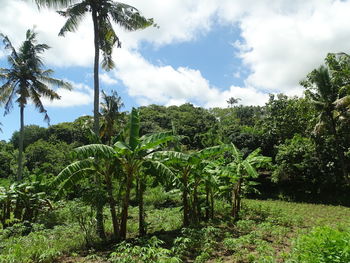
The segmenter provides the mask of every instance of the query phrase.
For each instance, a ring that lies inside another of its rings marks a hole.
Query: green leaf
[[[149,135],[142,136],[140,140],[139,148],[137,149],[138,151],[151,149],[155,147],[165,143],[174,139],[174,137],[172,134],[172,132],[159,132],[161,133],[157,133]]]
[[[55,188],[70,178],[75,175],[79,172],[83,170],[89,169],[93,169],[93,160],[89,159],[87,159],[83,160],[77,161],[69,165],[60,172],[55,179],[50,185],[50,188]]]
[[[151,158],[155,160],[157,160],[155,159],[167,161],[165,162],[178,163],[187,164],[190,158],[190,156],[191,155],[180,152],[172,151],[158,151],[160,152],[156,152],[150,155]]]
[[[82,146],[74,150],[78,158],[84,159],[89,157],[100,158],[112,159],[114,156],[116,152],[115,151],[112,147],[106,145],[100,144],[92,144],[88,145]]]
[[[248,161],[244,160],[242,163],[242,164],[245,169],[245,170],[249,176],[253,178],[257,178],[259,176],[256,170],[255,169]]]

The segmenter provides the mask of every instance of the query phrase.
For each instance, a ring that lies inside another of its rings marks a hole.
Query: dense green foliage
[[[10,50],[9,61],[10,69],[0,69],[0,79],[5,82],[0,88],[0,101],[8,114],[12,106],[13,94],[17,94],[21,117],[20,132],[14,132],[9,142],[0,141],[0,262],[71,262],[64,259],[82,248],[99,262],[227,262],[236,262],[341,263],[350,262],[349,209],[309,205],[296,205],[275,201],[255,201],[242,198],[249,197],[268,198],[349,206],[350,176],[350,56],[343,54],[329,54],[323,65],[309,73],[300,83],[305,89],[305,98],[289,97],[283,94],[272,95],[264,106],[239,106],[239,98],[228,98],[228,107],[207,109],[187,103],[180,106],[167,106],[152,105],[132,108],[131,112],[121,112],[124,103],[114,90],[110,95],[102,92],[103,103],[99,103],[98,67],[100,50],[102,50],[104,68],[113,68],[112,47],[120,42],[109,21],[117,22],[130,31],[153,25],[153,20],[142,17],[134,7],[108,0],[95,1],[85,0],[70,6],[71,1],[37,0],[38,5],[70,7],[59,13],[68,19],[59,34],[75,30],[80,19],[87,11],[92,13],[95,37],[95,90],[94,117],[84,116],[72,122],[61,123],[45,128],[34,125],[24,126],[23,112],[29,98],[48,121],[47,113],[40,99],[42,95],[54,100],[60,97],[44,83],[70,88],[69,84],[50,77],[51,70],[42,71],[43,64],[39,55],[49,47],[44,44],[36,44],[35,33],[29,29],[25,40],[17,53],[7,37],[0,34],[6,48]],[[107,247],[109,252],[99,255],[92,254],[93,249],[102,250]]]

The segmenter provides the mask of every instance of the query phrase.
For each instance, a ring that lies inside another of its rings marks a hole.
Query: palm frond
[[[115,65],[112,59],[112,54],[113,48],[117,42],[117,47],[121,47],[121,43],[112,26],[108,18],[108,16],[104,17],[106,18],[100,18],[99,23],[100,28],[99,32],[100,48],[102,51],[103,58],[102,63],[102,67],[107,71],[115,67]]]
[[[140,14],[138,10],[134,7],[123,3],[115,2],[117,3],[112,3],[112,4],[109,10],[109,13],[113,21],[119,25],[124,29],[128,31],[134,31],[139,29],[143,29],[152,25],[153,23],[153,19],[147,19]]]
[[[64,36],[66,32],[72,32],[76,31],[80,23],[86,14],[89,5],[87,1],[82,2],[74,5],[66,9],[66,11],[58,11],[59,14],[63,16],[68,18],[65,23],[61,29],[59,33],[60,36]]]
[[[11,53],[10,57],[11,57],[15,60],[19,59],[18,58],[17,51],[16,51],[8,37],[4,35],[1,33],[0,32],[0,36],[3,40],[3,43],[5,47],[5,49],[7,49],[11,51]]]
[[[51,85],[55,86],[59,88],[63,88],[68,90],[72,90],[72,86],[71,83],[61,80],[54,78],[52,78],[45,75],[48,73],[44,72],[40,75],[36,77],[39,79],[39,80]]]
[[[0,97],[0,101],[1,103],[5,103],[5,107],[4,105],[5,110],[4,115],[6,115],[10,112],[13,107],[13,99],[16,92],[16,85],[13,83],[9,81],[8,82],[4,84],[1,88]],[[5,89],[2,89],[3,88]]]
[[[40,9],[42,7],[55,8],[64,8],[75,2],[77,0],[34,0],[36,3],[38,8]]]
[[[30,97],[32,100],[35,106],[39,111],[39,112],[44,114],[44,122],[45,120],[48,124],[50,123],[50,119],[47,113],[47,111],[42,103],[40,99],[40,96],[34,88],[32,85],[30,88]]]

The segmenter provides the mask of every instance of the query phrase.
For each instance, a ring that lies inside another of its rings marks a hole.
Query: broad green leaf
[[[206,148],[192,154],[191,155],[191,161],[192,163],[199,162],[199,161],[219,154],[224,152],[228,149],[228,145],[224,144],[222,145],[220,145]]]
[[[169,141],[171,141],[175,138],[174,137],[172,134],[172,132],[159,132],[161,133],[157,133],[149,135],[142,136],[140,140],[140,144],[138,150],[137,148],[138,151],[151,149],[153,148]]]
[[[89,144],[91,145],[87,145],[79,147],[74,150],[76,153],[77,157],[83,159],[91,157],[100,158],[108,158],[106,159],[112,158],[115,154],[115,152],[113,148],[109,146],[102,144]]]
[[[240,160],[242,160],[243,156],[241,152],[238,149],[232,142],[231,144],[231,151],[234,157],[237,161]]]
[[[132,152],[129,146],[123,142],[121,141],[119,141],[114,144],[114,148],[117,154],[118,153],[120,155],[128,155],[132,154]]]
[[[83,160],[77,161],[69,165],[60,172],[55,179],[50,185],[50,188],[55,188],[59,186],[59,185],[67,180],[73,176],[77,173],[82,170],[89,169],[93,169],[93,160],[87,159]]]
[[[249,176],[253,178],[257,178],[258,176],[258,174],[254,167],[247,161],[246,160],[242,162],[242,166],[246,169],[245,170]]]
[[[190,156],[189,154],[181,153],[183,152],[169,151],[158,151],[160,152],[156,152],[150,155],[151,158],[155,160],[157,159],[160,160],[164,160],[167,162],[175,163],[179,163],[188,164],[188,163]]]

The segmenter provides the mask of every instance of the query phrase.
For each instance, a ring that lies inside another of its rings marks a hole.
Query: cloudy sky
[[[122,41],[122,48],[114,50],[113,56],[117,67],[109,72],[101,72],[100,81],[101,88],[107,91],[114,89],[120,94],[128,110],[133,106],[147,105],[152,103],[166,105],[179,105],[186,102],[205,107],[227,107],[226,100],[231,97],[240,98],[243,105],[263,105],[266,101],[269,93],[284,93],[288,95],[301,95],[303,91],[298,82],[309,72],[320,65],[328,52],[350,52],[350,1],[329,0],[149,0],[125,0],[125,2],[138,8],[144,16],[154,19],[160,28],[153,27],[139,32],[125,32],[118,27],[114,28]],[[53,102],[44,101],[53,124],[65,121],[72,121],[81,115],[92,114],[93,90],[93,35],[91,18],[87,15],[76,33],[68,33],[64,38],[57,35],[65,20],[54,11],[43,9],[39,11],[31,0],[0,0],[1,11],[0,22],[0,32],[8,36],[16,47],[24,40],[26,30],[34,27],[38,34],[39,42],[49,44],[52,48],[44,54],[44,59],[47,66],[55,70],[55,77],[71,81],[75,89],[70,92],[58,90],[62,100]],[[15,104],[13,111],[7,116],[0,115],[3,133],[0,133],[0,139],[8,139],[19,126],[19,112]],[[25,112],[25,123],[43,125],[42,116],[29,105]],[[6,67],[6,53],[0,44],[0,67]]]

